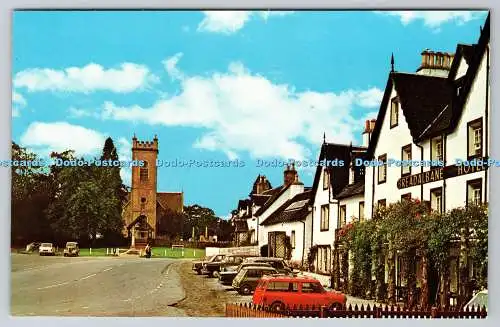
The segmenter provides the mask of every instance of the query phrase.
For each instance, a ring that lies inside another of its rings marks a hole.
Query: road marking
[[[80,279],[81,280],[83,280],[96,276],[95,272],[94,274],[89,275]]]
[[[102,271],[105,272],[106,272],[113,269],[112,268],[111,266],[110,268],[108,268],[104,270]]]
[[[44,287],[38,288],[38,290],[48,289],[56,287],[65,285],[69,283],[70,282],[65,282],[57,284],[56,284]]]

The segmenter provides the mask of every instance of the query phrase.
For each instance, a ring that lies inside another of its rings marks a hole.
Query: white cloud
[[[13,83],[16,88],[26,88],[29,92],[49,91],[89,93],[95,91],[110,91],[118,93],[126,93],[143,89],[158,81],[158,77],[151,73],[146,66],[132,63],[122,63],[119,68],[112,68],[106,69],[99,64],[91,63],[83,67],[70,67],[63,70],[56,70],[48,68],[34,68],[23,70],[15,75]]]
[[[68,108],[69,118],[77,118],[88,117],[99,118],[100,116],[100,114],[90,109],[85,109],[73,107]]]
[[[132,159],[132,154],[131,150],[132,146],[130,142],[125,138],[121,136],[115,144],[116,149],[117,148],[119,160],[124,161],[131,161]],[[129,167],[122,167],[120,171],[121,179],[122,177],[122,182],[126,185],[131,185],[131,168]]]
[[[232,34],[243,28],[246,23],[253,17],[259,17],[262,19],[267,21],[270,17],[287,15],[292,13],[292,11],[257,11],[259,12],[251,11],[203,11],[205,16],[198,26],[198,31],[202,31],[226,34]]]
[[[409,24],[415,21],[422,20],[425,26],[432,28],[438,28],[442,24],[450,21],[454,21],[458,24],[463,24],[469,21],[482,17],[483,12],[475,11],[451,11],[431,10],[426,11],[379,11],[379,13],[392,16],[396,16],[400,18],[402,24],[405,25]]]
[[[19,117],[20,115],[20,110],[26,106],[27,102],[25,98],[19,93],[15,91],[12,91],[12,117]]]
[[[162,61],[163,64],[167,73],[171,76],[172,80],[180,80],[184,77],[182,72],[176,67],[178,62],[182,58],[183,54],[179,52],[173,56],[166,59]]]
[[[40,122],[34,122],[29,125],[27,129],[21,137],[20,141],[22,145],[32,148],[38,153],[42,152],[49,153],[52,151],[63,151],[71,149],[79,156],[91,155],[99,153],[102,149],[105,139],[104,135],[94,130],[77,125],[73,125],[66,122],[54,122],[50,123]]]
[[[317,145],[323,141],[323,131],[327,133],[330,141],[345,143],[350,143],[365,124],[353,117],[352,109],[354,105],[372,108],[377,107],[382,96],[382,92],[375,88],[364,90],[348,90],[338,93],[321,93],[312,91],[298,92],[291,86],[283,84],[275,84],[261,75],[253,74],[241,63],[236,62],[229,65],[228,71],[224,73],[214,73],[209,76],[186,76],[180,81],[181,92],[157,101],[150,107],[142,107],[137,105],[124,107],[111,102],[106,102],[103,107],[101,118],[145,123],[152,125],[202,127],[206,132],[195,141],[194,147],[214,151],[221,151],[231,158],[236,158],[240,152],[248,152],[253,158],[276,157],[302,159],[311,157],[309,145]]]

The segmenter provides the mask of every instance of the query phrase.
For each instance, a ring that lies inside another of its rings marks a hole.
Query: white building
[[[298,174],[293,165],[284,170],[284,180],[283,185],[273,190],[273,194],[255,214],[259,223],[258,243],[261,248],[267,246],[268,252],[267,256],[278,257],[286,257],[287,242],[291,247],[291,260],[299,264],[303,264],[310,246],[310,226],[312,217],[310,203],[310,188],[305,188],[303,183],[299,181]]]
[[[335,230],[345,224],[346,219],[338,219],[341,214],[339,203],[338,196],[346,187],[350,186],[357,185],[363,181],[364,168],[351,165],[353,159],[365,153],[366,148],[357,146],[328,143],[325,141],[322,145],[318,160],[319,164],[316,170],[312,191],[313,207],[311,243],[316,249],[314,267],[314,271],[321,274],[330,274],[332,267],[332,253],[335,237]]]

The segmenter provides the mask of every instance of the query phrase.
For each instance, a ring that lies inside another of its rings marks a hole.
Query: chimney
[[[363,132],[363,145],[364,147],[368,147],[371,139],[371,136],[375,127],[376,119],[372,119],[370,120],[366,120],[365,123],[365,128]]]
[[[424,75],[440,77],[447,77],[449,73],[454,56],[454,54],[443,52],[436,52],[426,49],[421,53],[422,59],[421,66],[417,70],[417,74]]]
[[[295,171],[294,163],[290,164],[292,165],[287,165],[287,166],[284,172],[284,186],[290,185],[291,184],[295,182],[296,178],[298,178],[298,175],[296,169]]]
[[[269,184],[266,177],[263,174],[261,177],[260,173],[255,183],[255,186],[256,194],[261,194],[266,191],[270,189]]]

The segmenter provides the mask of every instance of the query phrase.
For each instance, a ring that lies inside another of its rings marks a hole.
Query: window
[[[385,154],[378,157],[379,162],[378,171],[378,182],[379,184],[384,183],[386,182],[387,168],[387,155]]]
[[[478,157],[482,155],[482,118],[480,118],[468,123],[468,157]]]
[[[307,283],[302,283],[302,293],[323,293],[324,291],[324,290],[320,283],[309,283],[305,282]]]
[[[321,207],[321,213],[320,230],[323,231],[327,231],[329,228],[329,207],[328,205],[324,205],[322,206]]]
[[[298,290],[298,283],[286,282],[270,282],[267,288],[267,291],[276,292],[297,292]]]
[[[355,170],[354,165],[351,165],[350,169],[350,173],[349,184],[351,184],[355,183]]]
[[[406,201],[410,201],[411,199],[411,193],[408,193],[401,195],[401,201],[406,200]]]
[[[440,213],[443,211],[442,202],[442,189],[440,186],[439,188],[435,188],[430,190],[431,210],[436,211]]]
[[[403,162],[402,166],[401,167],[401,175],[403,176],[411,174],[411,166],[410,161],[412,157],[412,153],[411,152],[412,148],[411,144],[405,145],[407,146],[402,147],[402,160],[405,161],[408,161],[406,164]]]
[[[431,139],[431,161],[444,161],[443,154],[443,138],[441,136]]]
[[[364,201],[360,201],[359,204],[359,216],[358,216],[360,221],[364,221]]]
[[[381,207],[386,207],[386,201],[385,199],[381,199],[379,200],[378,201],[378,206]]]
[[[467,203],[479,204],[482,203],[482,179],[476,179],[467,182]]]
[[[292,249],[294,249],[296,245],[295,231],[292,231],[291,234],[290,241]]]
[[[148,162],[146,161],[144,161],[144,166],[140,167],[140,182],[144,182],[148,181],[149,177],[148,172]]]
[[[146,199],[145,197],[141,197],[141,201],[140,206],[142,211],[143,210],[145,209]]]
[[[399,101],[397,98],[393,98],[391,102],[391,109],[390,124],[390,128],[392,128],[398,125],[399,106]]]
[[[339,224],[339,228],[342,227],[346,224],[346,205],[343,205],[341,206],[340,207]]]
[[[329,183],[329,173],[326,167],[325,166],[323,173],[323,188],[324,190],[328,189]]]

